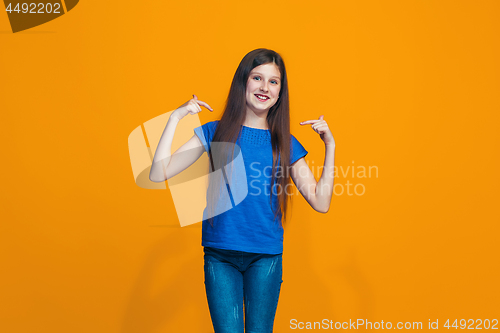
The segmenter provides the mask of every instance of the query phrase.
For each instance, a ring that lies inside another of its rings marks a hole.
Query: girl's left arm
[[[324,142],[325,146],[325,158],[321,176],[318,182],[309,167],[302,157],[292,165],[290,174],[292,179],[300,192],[313,209],[322,213],[327,213],[330,207],[332,197],[334,182],[335,141],[328,125],[321,114],[318,120],[309,120],[299,123],[302,125],[312,124],[312,129],[316,131]]]

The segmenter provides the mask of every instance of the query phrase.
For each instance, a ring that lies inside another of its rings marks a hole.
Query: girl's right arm
[[[197,99],[195,94],[193,98],[172,112],[157,147],[149,175],[149,179],[154,182],[162,182],[174,176],[183,171],[195,162],[205,151],[202,143],[196,134],[189,140],[171,155],[171,147],[176,128],[179,121],[188,114],[195,114],[201,111],[200,105],[205,107],[211,111],[214,111],[208,104]]]

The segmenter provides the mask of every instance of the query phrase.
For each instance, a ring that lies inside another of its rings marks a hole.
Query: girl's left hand
[[[335,141],[331,132],[325,120],[323,120],[324,115],[320,115],[319,120],[309,120],[301,122],[299,123],[302,125],[312,124],[312,126],[313,130],[317,132],[320,136],[320,138],[324,141],[325,145],[331,145],[335,146]]]

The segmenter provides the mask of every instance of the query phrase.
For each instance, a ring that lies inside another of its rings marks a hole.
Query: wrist
[[[170,119],[178,121],[180,121],[181,117],[179,115],[177,111],[177,109],[173,111],[170,116]]]

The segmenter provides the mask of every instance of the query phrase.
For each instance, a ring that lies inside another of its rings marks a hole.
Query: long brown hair
[[[246,117],[246,87],[250,72],[254,68],[264,64],[275,63],[279,69],[281,76],[281,86],[278,99],[268,112],[266,120],[271,134],[271,142],[273,154],[273,158],[270,202],[271,208],[273,195],[278,195],[279,206],[274,212],[274,219],[281,213],[280,225],[283,226],[287,210],[287,203],[291,198],[287,192],[290,182],[289,168],[290,162],[290,144],[291,140],[290,129],[289,98],[287,76],[284,62],[282,58],[277,52],[263,48],[259,48],[248,53],[241,61],[234,75],[224,110],[213,137],[212,142],[224,145],[223,152],[214,157],[210,151],[211,170],[219,170],[229,162],[233,160],[236,141]],[[213,206],[221,193],[218,185],[210,184],[219,191],[209,191],[212,197],[208,200]],[[211,180],[218,180],[222,183],[222,178],[215,177]],[[208,222],[213,226],[211,217]],[[279,166],[281,172],[275,172]],[[231,158],[227,157],[231,151]],[[224,174],[226,184],[228,180]],[[275,185],[278,189],[272,190]]]

